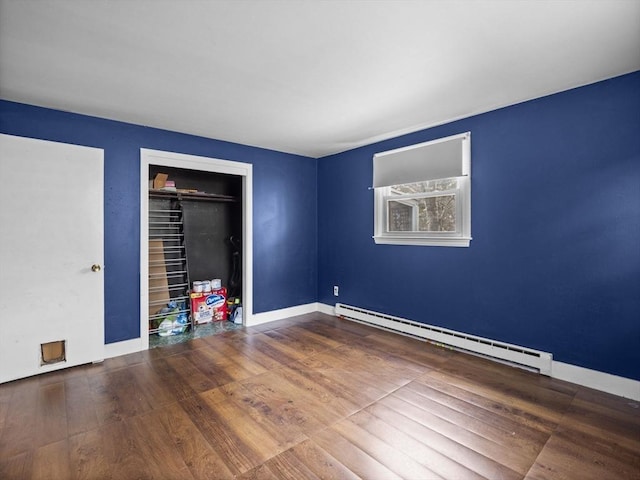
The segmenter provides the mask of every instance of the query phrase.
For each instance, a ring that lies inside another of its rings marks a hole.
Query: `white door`
[[[101,360],[104,354],[103,206],[103,150],[0,134],[0,383],[44,372]]]

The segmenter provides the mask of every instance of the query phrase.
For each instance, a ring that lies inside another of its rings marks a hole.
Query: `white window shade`
[[[464,133],[432,141],[375,154],[373,158],[373,188],[395,185],[469,175],[470,167],[470,132]]]

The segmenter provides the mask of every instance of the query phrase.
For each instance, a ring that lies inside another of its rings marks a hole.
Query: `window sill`
[[[376,244],[408,245],[425,246],[438,246],[461,247],[469,247],[471,237],[447,237],[439,238],[413,237],[391,236],[372,236]]]

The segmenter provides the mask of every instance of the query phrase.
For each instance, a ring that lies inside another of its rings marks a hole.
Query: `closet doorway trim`
[[[251,325],[253,314],[253,264],[252,199],[253,193],[252,164],[199,156],[146,149],[140,149],[141,162],[140,177],[140,314],[140,336],[142,350],[149,349],[148,322],[147,316],[148,304],[148,239],[146,233],[149,227],[148,211],[149,165],[170,167],[200,171],[242,176],[243,245],[242,292],[244,319],[244,325]]]

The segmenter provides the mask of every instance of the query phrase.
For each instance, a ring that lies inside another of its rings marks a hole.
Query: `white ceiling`
[[[0,0],[0,98],[315,157],[323,156],[406,133],[640,69],[640,0],[423,0],[419,1],[353,0],[209,0]]]

